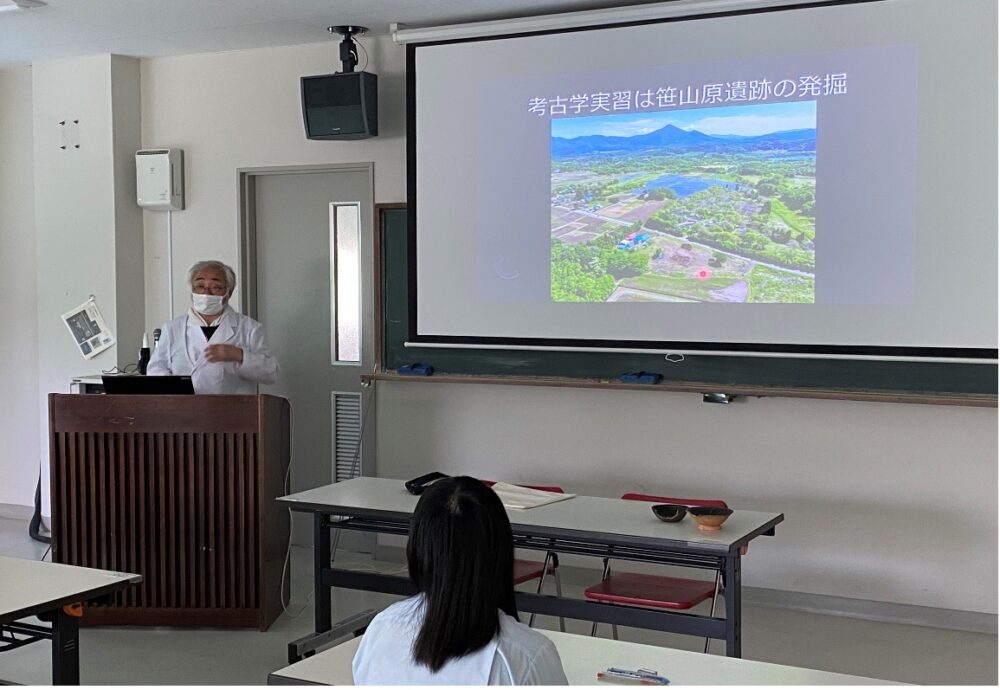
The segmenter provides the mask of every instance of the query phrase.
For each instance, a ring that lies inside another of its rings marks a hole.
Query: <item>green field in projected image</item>
[[[790,103],[553,119],[551,141],[551,296],[554,301],[601,302],[699,302],[814,303],[816,151],[815,101]]]

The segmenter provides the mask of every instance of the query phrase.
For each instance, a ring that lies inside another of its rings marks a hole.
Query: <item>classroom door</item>
[[[366,417],[371,409],[371,389],[360,386],[360,373],[373,370],[374,353],[373,250],[373,179],[371,165],[254,173],[245,205],[253,240],[246,260],[255,264],[255,285],[249,287],[256,303],[256,317],[263,323],[281,368],[279,380],[270,390],[291,400],[292,438],[291,491],[299,491],[374,472],[374,420]],[[311,526],[298,519],[294,528],[295,543],[311,543]]]

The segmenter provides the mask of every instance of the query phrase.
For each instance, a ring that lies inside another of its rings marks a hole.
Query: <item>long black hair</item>
[[[406,550],[410,578],[424,597],[424,619],[413,648],[413,660],[437,672],[450,660],[481,649],[500,632],[498,609],[517,619],[513,585],[514,554],[511,527],[500,498],[479,480],[463,476],[438,480],[423,493],[415,509]]]

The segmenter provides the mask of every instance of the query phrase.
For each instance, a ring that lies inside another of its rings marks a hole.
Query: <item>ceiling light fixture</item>
[[[8,4],[0,5],[0,12],[4,12],[24,10],[46,6],[46,3],[41,0],[11,0],[12,4]]]

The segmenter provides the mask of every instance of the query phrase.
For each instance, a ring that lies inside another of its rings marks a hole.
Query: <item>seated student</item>
[[[432,484],[420,498],[412,520],[406,552],[410,577],[421,593],[384,609],[370,623],[352,663],[355,684],[562,685],[568,684],[555,646],[548,638],[518,621],[513,588],[514,553],[511,526],[499,497],[480,481],[469,477],[451,477]]]

